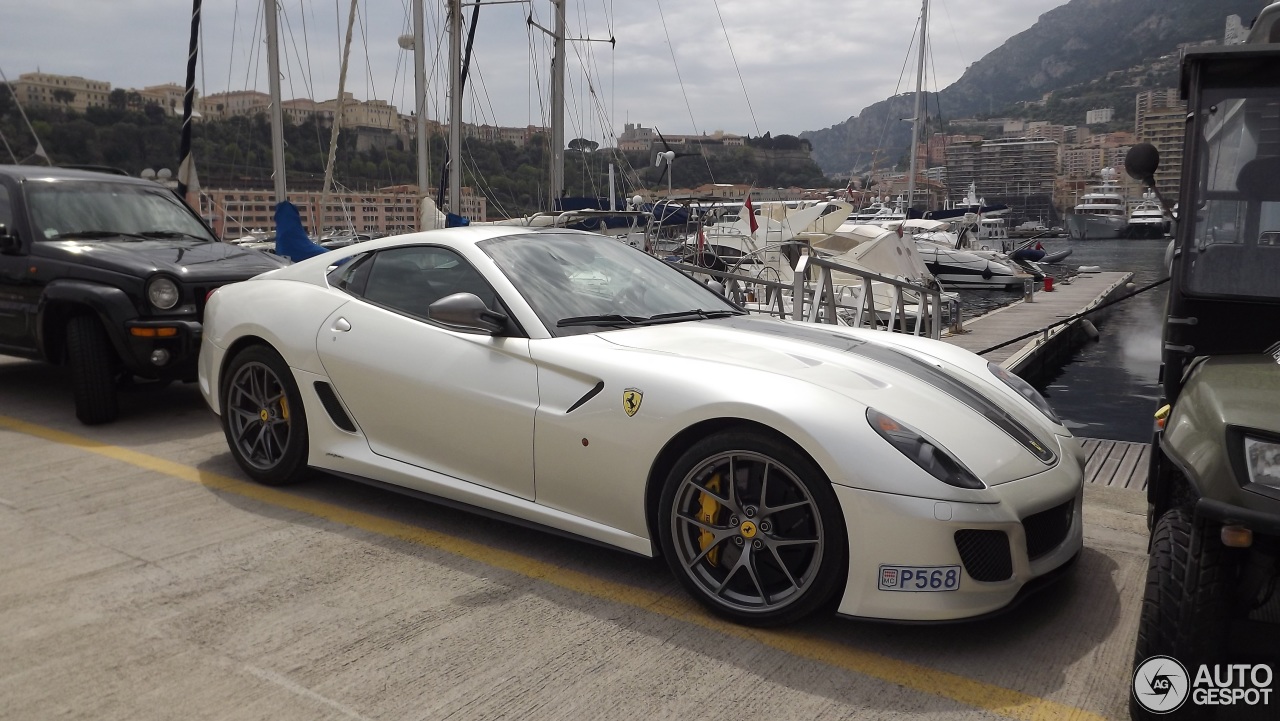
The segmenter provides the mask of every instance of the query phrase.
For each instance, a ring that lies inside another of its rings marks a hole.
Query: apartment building
[[[1017,138],[1003,138],[976,142],[953,144],[946,148],[947,179],[951,188],[967,188],[971,183],[975,184],[978,194],[991,203],[1003,203],[1010,206],[1013,218],[1047,219],[1056,217],[1052,201],[1059,154],[1059,143],[1052,140]]]

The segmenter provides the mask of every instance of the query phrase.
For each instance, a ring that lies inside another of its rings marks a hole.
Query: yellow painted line
[[[1100,721],[1106,717],[1061,703],[947,672],[851,647],[816,636],[784,630],[756,629],[737,625],[710,615],[689,598],[670,596],[609,581],[514,553],[328,503],[299,497],[286,492],[16,419],[0,415],[0,427],[60,444],[76,447],[123,463],[279,507],[297,511],[379,535],[443,551],[582,594],[648,611],[736,638],[758,642],[773,649],[1011,718],[1027,721],[1071,720]]]

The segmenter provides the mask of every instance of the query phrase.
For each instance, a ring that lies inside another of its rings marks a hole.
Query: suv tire
[[[66,335],[67,356],[71,374],[73,394],[77,418],[86,425],[105,424],[118,418],[118,400],[114,380],[115,355],[102,325],[96,318],[86,315],[72,317],[67,326]]]

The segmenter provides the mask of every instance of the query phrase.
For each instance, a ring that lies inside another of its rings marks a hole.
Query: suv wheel
[[[1166,512],[1157,522],[1152,537],[1146,588],[1143,599],[1134,660],[1135,669],[1152,656],[1169,656],[1179,661],[1190,673],[1202,663],[1212,664],[1220,659],[1224,650],[1229,621],[1230,595],[1234,567],[1218,537],[1195,531],[1190,513],[1185,508],[1175,508]],[[1154,719],[1162,717],[1140,706],[1135,696],[1130,697],[1131,717],[1135,719]],[[1196,719],[1206,709],[1189,703],[1182,706],[1180,718]]]
[[[104,424],[115,420],[118,416],[118,404],[114,378],[115,356],[104,329],[99,321],[91,316],[81,315],[71,319],[67,326],[66,344],[77,418],[86,425]]]

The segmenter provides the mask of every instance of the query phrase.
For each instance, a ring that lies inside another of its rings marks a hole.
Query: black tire
[[[660,546],[671,570],[692,595],[714,613],[734,621],[752,626],[771,626],[795,622],[828,603],[843,582],[846,571],[846,531],[838,500],[824,472],[806,455],[781,439],[754,431],[729,431],[715,434],[695,443],[675,462],[664,484],[658,508]],[[723,484],[723,474],[735,480]]]
[[[118,360],[101,323],[92,316],[82,315],[71,318],[66,329],[67,358],[71,375],[73,395],[77,419],[87,425],[105,424],[115,420],[119,414],[117,391],[115,385],[115,370]]]
[[[226,368],[221,389],[221,417],[224,433],[233,456],[245,473],[259,483],[272,486],[286,485],[300,480],[307,474],[308,440],[305,410],[296,383],[286,362],[275,350],[263,345],[253,345],[237,353]]]
[[[1147,659],[1156,656],[1167,656],[1178,660],[1191,675],[1203,663],[1211,664],[1220,661],[1225,651],[1230,609],[1230,585],[1233,581],[1233,565],[1216,535],[1196,532],[1191,515],[1185,508],[1175,508],[1166,512],[1157,522],[1152,536],[1146,587],[1143,598],[1134,659],[1134,671]],[[1131,693],[1130,714],[1133,719],[1143,721],[1160,718],[1197,719],[1213,717],[1210,709],[1187,702],[1173,715],[1154,713],[1145,709]]]

